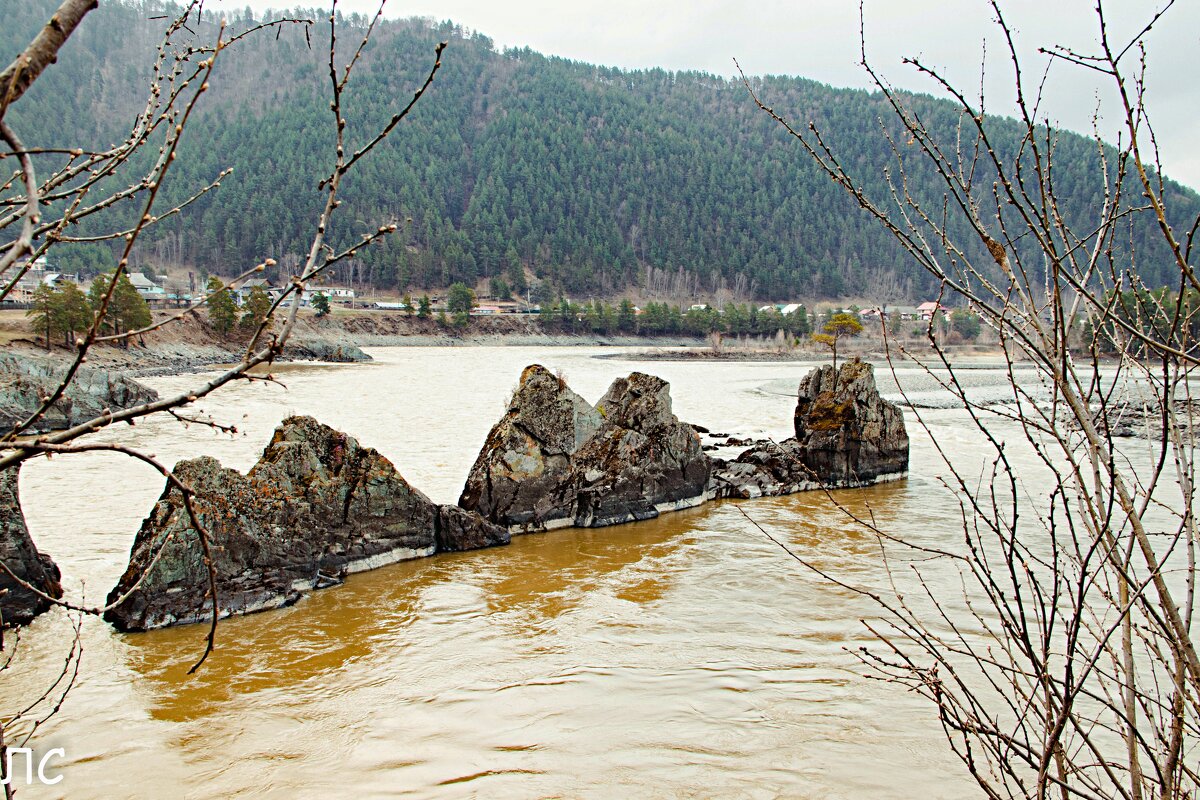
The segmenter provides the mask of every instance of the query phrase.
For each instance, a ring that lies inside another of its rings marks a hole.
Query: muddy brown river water
[[[59,785],[21,788],[21,798],[536,798],[962,798],[976,795],[947,749],[930,706],[895,686],[864,678],[851,651],[868,640],[860,619],[876,614],[870,604],[799,566],[753,527],[742,511],[823,568],[851,581],[879,579],[876,543],[818,492],[784,498],[715,503],[637,524],[516,537],[508,548],[437,556],[352,576],[345,585],[313,594],[291,608],[222,622],[215,654],[196,676],[185,674],[204,644],[201,626],[122,636],[96,618],[83,619],[81,675],[59,713],[34,734],[35,748],[63,747]],[[563,371],[572,388],[594,401],[614,378],[639,368],[670,380],[677,415],[730,435],[787,436],[803,364],[653,362],[595,358],[604,348],[378,348],[370,365],[289,366],[278,373],[287,386],[237,385],[202,403],[203,410],[240,427],[234,438],[156,418],[116,432],[168,462],[206,453],[244,471],[254,462],[278,421],[290,413],[308,413],[388,455],[407,479],[439,502],[453,502],[489,428],[501,414],[523,366],[535,362]],[[31,534],[60,564],[69,594],[99,604],[124,568],[135,531],[163,487],[150,469],[117,456],[89,455],[30,463],[20,485]],[[947,470],[910,417],[912,477],[899,483],[837,495],[902,534],[937,542],[961,535],[948,494],[936,479]],[[0,711],[8,715],[44,689],[63,664],[70,619],[56,610],[25,630],[14,667],[0,677]],[[924,411],[942,446],[963,453],[975,439],[961,411]],[[153,379],[160,391],[186,387],[195,375]],[[1003,381],[1000,372],[974,371],[981,392]]]

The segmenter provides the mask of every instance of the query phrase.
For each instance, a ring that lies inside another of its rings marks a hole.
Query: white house
[[[950,309],[934,301],[928,301],[918,306],[916,310],[922,320],[928,321],[935,315],[939,313],[949,315]]]

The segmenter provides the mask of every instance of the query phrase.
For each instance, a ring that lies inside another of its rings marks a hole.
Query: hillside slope
[[[358,81],[346,101],[351,144],[360,143],[408,99],[430,65],[436,41],[450,41],[437,82],[412,115],[345,186],[343,227],[331,232],[335,243],[386,219],[412,219],[411,228],[361,257],[336,277],[384,288],[419,289],[499,275],[520,284],[527,268],[558,291],[606,294],[634,285],[685,296],[726,288],[762,298],[829,297],[871,289],[892,302],[931,290],[926,278],[894,243],[808,162],[798,146],[753,105],[742,85],[706,74],[616,70],[542,56],[529,50],[496,51],[489,39],[447,23],[407,20],[384,22],[365,53]],[[326,26],[318,23],[307,38],[299,26],[264,35],[221,57],[212,92],[202,103],[200,120],[190,128],[163,200],[176,202],[229,166],[236,170],[220,187],[146,237],[137,254],[142,263],[191,265],[228,275],[269,256],[286,264],[303,252],[321,200],[315,181],[328,167],[332,133],[327,100]],[[141,104],[153,55],[169,5],[127,1],[102,3],[68,44],[57,63],[7,117],[29,142],[48,147],[118,140]],[[883,171],[893,157],[879,128],[890,113],[879,96],[794,78],[755,78],[762,95],[781,113],[834,133],[846,161],[883,187]],[[1092,141],[1064,133],[1057,144],[1058,177],[1068,218],[1080,219],[1103,198]],[[47,17],[54,0],[6,1],[0,59],[9,59]],[[1130,236],[1150,283],[1160,283],[1152,266],[1164,256],[1147,220],[1133,220]],[[932,128],[949,138],[959,121],[951,104],[918,96],[914,104]],[[101,246],[73,246],[64,266],[96,267],[106,261]],[[919,195],[936,199],[937,181],[922,164],[909,164],[908,179]],[[1200,197],[1171,184],[1167,190],[1180,213],[1200,213]],[[1008,120],[992,121],[997,141],[1011,144],[1018,128]],[[367,20],[353,15],[341,21],[346,43]],[[229,21],[234,32],[254,23],[244,11]]]

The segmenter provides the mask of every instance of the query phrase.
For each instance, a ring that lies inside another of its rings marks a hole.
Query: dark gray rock
[[[439,509],[423,494],[409,485],[382,454],[308,417],[291,417],[281,424],[259,462],[246,475],[222,467],[214,458],[203,458],[177,463],[173,475],[196,493],[196,511],[210,536],[221,617],[291,605],[305,592],[335,584],[348,574],[436,552]],[[129,592],[129,598],[105,615],[120,630],[141,630],[210,619],[209,576],[200,539],[185,508],[181,491],[170,483],[137,534],[128,568],[109,596],[110,603]],[[458,549],[502,543],[507,540],[488,527],[455,517],[447,528],[447,540]]]
[[[635,371],[627,378],[617,379],[596,406],[604,424],[573,454],[572,465],[577,487],[576,526],[595,527],[655,517],[662,511],[684,508],[703,503],[711,464],[693,427],[679,421],[673,413],[668,383],[660,378]]]
[[[311,360],[336,363],[354,363],[372,361],[371,357],[346,336],[326,332],[319,336],[310,335],[294,336],[287,343],[282,354],[284,360]]]
[[[524,370],[504,416],[492,429],[466,481],[458,504],[502,526],[535,530],[572,523],[575,513],[575,493],[571,460],[573,452],[602,425],[599,413],[556,376],[540,365],[531,365]]]
[[[438,552],[464,551],[508,544],[510,540],[510,535],[507,529],[484,519],[480,515],[452,505],[437,505],[435,538]]]
[[[707,492],[711,498],[736,497],[745,498],[788,494],[812,489],[858,487],[899,478],[907,474],[910,445],[900,407],[879,397],[871,365],[854,359],[835,372],[832,366],[818,367],[800,382],[794,420],[797,437],[778,442],[758,442],[731,462],[716,460]]]
[[[32,433],[67,428],[98,416],[106,410],[119,410],[159,399],[155,391],[123,375],[82,365],[64,395],[39,419],[27,430]],[[68,369],[66,362],[0,352],[0,426],[8,429],[26,419],[39,410],[43,398],[51,395]]]
[[[832,366],[823,366],[810,373],[800,383],[794,421],[796,438],[803,463],[824,486],[859,486],[904,476],[908,471],[909,443],[901,408],[882,399],[876,385],[872,366],[855,358],[835,371]]]
[[[0,571],[0,614],[4,626],[25,625],[52,606],[51,602],[18,582],[13,576],[56,600],[62,596],[59,569],[49,556],[39,553],[29,535],[19,500],[18,487],[19,466],[0,471],[0,562],[5,566]]]
[[[703,451],[695,428],[679,421],[672,412],[668,383],[640,372],[617,380],[594,408],[543,367],[535,364],[526,369],[505,415],[493,428],[467,480],[458,504],[512,530],[541,530],[568,525],[595,527],[657,516],[659,512],[703,503],[710,461]]]
[[[750,498],[781,495],[821,488],[822,484],[804,464],[801,448],[795,439],[790,438],[780,442],[766,441],[755,445],[742,453],[732,462],[715,460],[709,484],[709,498]]]

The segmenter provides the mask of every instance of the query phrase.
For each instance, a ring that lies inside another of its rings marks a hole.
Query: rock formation
[[[804,463],[823,485],[855,486],[901,477],[908,472],[909,441],[900,407],[880,398],[871,364],[855,359],[844,363],[838,371],[827,365],[814,370],[800,383],[794,420],[795,432]]]
[[[66,428],[93,418],[107,409],[118,410],[158,399],[156,391],[118,373],[85,366],[80,367],[64,395],[28,431],[33,433]],[[58,385],[67,368],[67,363],[11,353],[0,353],[0,425],[7,429],[26,419],[39,410],[42,397],[50,395]]]
[[[0,561],[6,569],[0,569],[0,612],[4,626],[28,624],[32,619],[50,608],[50,602],[13,579],[13,575],[43,593],[57,599],[62,596],[59,569],[49,556],[39,553],[29,535],[18,496],[18,467],[0,471]]]
[[[543,529],[573,524],[575,513],[571,456],[601,425],[600,413],[541,365],[531,365],[524,370],[504,416],[492,429],[467,479],[458,504],[504,526]]]
[[[257,464],[245,476],[208,457],[178,463],[172,474],[195,492],[195,509],[210,536],[221,617],[293,604],[304,592],[339,583],[346,574],[432,554],[438,549],[457,550],[508,543],[508,532],[460,509],[440,507],[408,484],[382,454],[308,417],[290,417],[282,423]],[[105,615],[120,630],[142,630],[212,618],[208,571],[201,543],[177,487],[170,482],[136,537],[127,570],[109,596],[109,603],[128,593],[128,598]]]
[[[572,456],[577,498],[576,524],[587,528],[656,517],[660,512],[694,506],[704,502],[711,461],[703,452],[699,437],[691,426],[680,422],[673,413],[668,383],[660,378],[635,371],[627,378],[616,379],[596,406],[604,423]]]
[[[703,503],[710,463],[693,428],[680,422],[672,412],[668,383],[640,372],[615,381],[600,402],[593,408],[541,365],[527,367],[504,417],[493,428],[466,481],[459,505],[511,529],[540,530],[566,525],[601,526],[657,516],[660,511]]]
[[[899,478],[908,473],[909,441],[900,407],[880,397],[871,365],[857,359],[842,364],[839,370],[827,365],[815,369],[800,382],[794,420],[795,438],[755,445],[732,462],[716,461],[709,487],[709,497],[750,497],[785,494],[809,489],[857,487]]]

